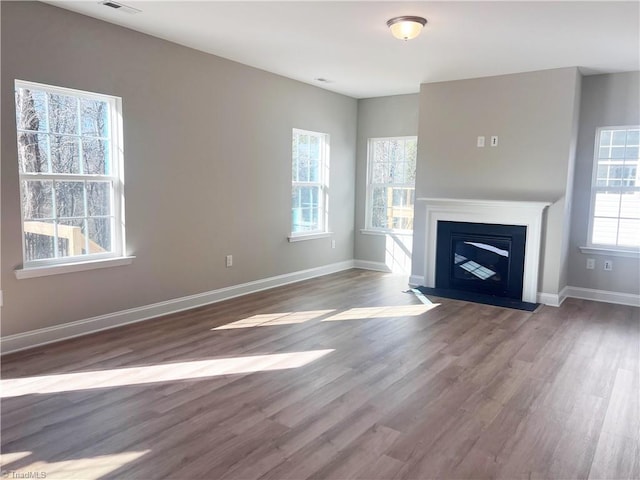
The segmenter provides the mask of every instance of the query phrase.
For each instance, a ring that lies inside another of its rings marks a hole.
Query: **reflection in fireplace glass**
[[[453,236],[454,249],[453,263],[454,261],[453,275],[454,279],[499,284],[504,282],[508,273],[510,240],[503,238],[484,238],[471,241],[470,236],[459,237]]]

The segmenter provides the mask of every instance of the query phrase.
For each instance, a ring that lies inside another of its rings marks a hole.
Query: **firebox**
[[[449,289],[522,300],[526,234],[527,226],[443,221],[437,221],[436,263],[435,282],[436,288]]]

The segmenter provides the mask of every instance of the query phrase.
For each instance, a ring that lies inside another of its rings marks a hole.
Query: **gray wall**
[[[364,99],[358,100],[357,161],[356,165],[355,258],[366,262],[383,263],[390,269],[403,272],[406,258],[407,270],[409,274],[412,239],[412,235],[370,234],[363,234],[360,230],[365,228],[366,186],[367,160],[367,142],[369,138],[401,136],[418,136],[418,120],[419,94],[393,96]]]
[[[38,2],[1,2],[2,89],[2,284],[4,296],[2,335],[14,334],[273,276],[352,259],[354,239],[355,171],[357,100],[336,94]],[[22,263],[19,194],[13,91],[14,78],[114,95],[123,97],[127,235],[127,253],[138,256],[133,265],[16,281],[13,270]],[[290,229],[291,131],[293,127],[330,133],[331,137],[331,211],[329,223],[338,247],[332,250],[330,238],[293,243],[286,241]],[[234,267],[224,268],[224,255],[234,254]]]
[[[596,128],[605,126],[640,125],[640,72],[600,75],[584,77],[583,81],[581,101],[580,124],[578,139],[574,188],[574,205],[571,230],[568,285],[578,287],[634,294],[640,294],[640,261],[636,259],[582,254],[579,250],[578,246],[586,246],[587,242],[590,202],[590,192],[594,154],[594,145]],[[611,272],[603,272],[603,263],[605,259],[613,260],[614,268]],[[586,270],[586,258],[596,258],[596,270]]]
[[[581,76],[575,67],[552,70],[422,85],[420,96],[419,140],[416,194],[420,197],[437,197],[509,200],[535,200],[556,202],[547,210],[540,270],[539,292],[557,295],[566,281],[568,232],[570,208],[565,197],[572,184],[573,160]],[[424,276],[425,246],[424,204],[419,203],[416,208],[416,221],[414,235],[413,275]],[[498,147],[476,148],[476,140],[479,135],[485,136],[488,142],[490,136],[499,135]]]

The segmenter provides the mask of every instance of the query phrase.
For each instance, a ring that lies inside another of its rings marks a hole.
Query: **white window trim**
[[[634,125],[621,125],[617,126],[604,126],[596,128],[594,143],[593,163],[590,190],[590,200],[589,219],[587,235],[587,245],[579,247],[580,251],[586,254],[605,255],[634,258],[640,258],[640,247],[627,247],[608,244],[596,244],[592,242],[594,221],[595,203],[597,188],[595,184],[597,178],[599,154],[600,135],[602,130],[627,130],[636,128],[640,128],[640,126]]]
[[[29,88],[63,95],[87,98],[107,102],[110,106],[110,150],[112,171],[109,176],[97,176],[74,174],[28,173],[19,173],[19,182],[24,178],[47,180],[51,179],[62,180],[104,180],[109,179],[113,185],[113,191],[111,208],[114,218],[112,234],[113,252],[86,254],[79,256],[69,256],[61,258],[34,260],[29,262],[25,261],[26,248],[24,230],[24,215],[22,202],[20,199],[23,263],[22,267],[15,269],[15,274],[18,279],[28,278],[121,265],[130,264],[135,257],[126,255],[125,219],[124,198],[124,163],[122,101],[120,97],[21,80],[15,80],[14,88]]]
[[[379,137],[369,138],[367,142],[367,163],[366,174],[365,197],[365,227],[359,231],[364,234],[378,234],[383,235],[387,234],[402,235],[413,235],[413,229],[401,229],[377,228],[372,226],[372,219],[371,198],[373,185],[371,181],[372,171],[372,150],[371,146],[374,141],[379,141],[403,139],[403,140],[414,139],[417,141],[417,136],[413,135],[405,136]],[[375,184],[378,186],[391,186],[401,188],[413,188],[415,193],[415,184]]]
[[[329,229],[329,218],[328,214],[329,196],[329,184],[330,172],[329,168],[330,160],[330,137],[328,133],[317,132],[303,129],[293,128],[292,135],[308,135],[317,137],[321,140],[320,149],[320,172],[318,182],[299,182],[291,181],[291,187],[293,191],[294,186],[302,186],[307,185],[320,187],[319,210],[319,217],[321,224],[320,229],[300,232],[293,232],[292,224],[290,221],[290,233],[288,237],[288,242],[293,242],[317,238],[321,238],[332,235]],[[293,207],[291,204],[290,215]]]
[[[318,239],[331,237],[334,234],[331,232],[324,232],[320,233],[316,233],[302,234],[292,235],[288,237],[288,241],[292,243],[302,241]]]
[[[14,270],[15,275],[18,280],[47,276],[84,271],[127,265],[131,264],[136,257],[134,256],[124,256],[126,257],[111,258],[78,262],[72,263],[26,268],[21,268]]]

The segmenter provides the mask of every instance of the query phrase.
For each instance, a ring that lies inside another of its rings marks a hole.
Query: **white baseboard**
[[[386,264],[382,262],[378,262],[362,260],[354,260],[354,268],[384,272],[390,273],[392,271]]]
[[[537,292],[537,302],[548,306],[559,307],[564,301],[567,297],[567,287],[565,287],[557,294],[552,294],[541,292]]]
[[[425,281],[423,276],[411,275],[409,278],[409,285],[413,287],[421,286],[425,286]]]
[[[567,297],[590,300],[616,304],[626,305],[640,307],[640,294],[633,294],[585,288],[568,286],[566,289],[566,293]]]
[[[166,315],[214,303],[252,293],[354,268],[354,260],[342,262],[276,276],[166,301],[63,324],[4,337],[0,339],[0,351],[4,354],[10,353],[101,331]]]

